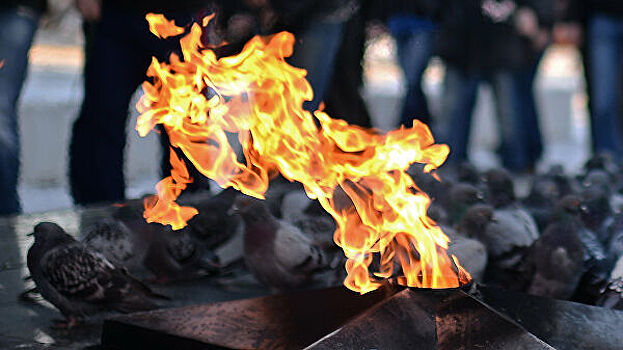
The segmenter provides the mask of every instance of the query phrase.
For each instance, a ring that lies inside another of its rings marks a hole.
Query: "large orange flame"
[[[188,31],[157,15],[147,15],[152,31],[159,37],[187,31],[180,41],[184,60],[172,54],[168,64],[153,59],[147,74],[154,81],[143,83],[144,94],[137,107],[141,113],[136,128],[143,137],[158,124],[163,125],[173,146],[180,149],[202,174],[214,180],[223,188],[232,186],[249,195],[262,198],[273,175],[280,173],[288,180],[302,182],[309,197],[317,200],[338,222],[334,239],[347,256],[345,286],[362,294],[378,288],[383,278],[396,277],[402,285],[432,288],[452,288],[468,282],[471,277],[446,250],[449,239],[426,213],[430,199],[418,189],[406,171],[413,162],[424,163],[427,173],[441,165],[449,153],[448,146],[436,144],[428,127],[417,121],[409,128],[402,128],[385,133],[349,125],[345,121],[331,118],[322,111],[313,112],[320,125],[316,124],[311,113],[303,109],[303,102],[312,99],[313,91],[305,78],[306,71],[289,65],[284,59],[292,54],[294,35],[283,32],[264,38],[257,36],[250,40],[239,55],[217,59],[215,53],[200,44],[202,28],[197,22]],[[174,200],[181,190],[178,184],[188,180],[183,163],[176,158],[174,166],[182,175],[159,183],[159,197],[146,202],[146,219],[181,227],[193,212],[179,209]],[[226,133],[236,133],[243,148],[245,163],[239,162]],[[380,257],[376,271],[371,267],[374,255]],[[206,90],[215,94],[208,98]],[[186,215],[169,215],[181,212]]]

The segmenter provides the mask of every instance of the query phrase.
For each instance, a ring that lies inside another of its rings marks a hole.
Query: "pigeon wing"
[[[81,301],[109,307],[123,312],[153,309],[156,305],[146,298],[146,294],[139,282],[129,276],[125,270],[116,268],[102,255],[89,249],[81,244],[73,244],[50,250],[42,259],[41,264],[43,273],[53,287],[62,295],[71,300]]]
[[[278,262],[285,268],[291,271],[310,272],[327,267],[327,260],[324,254],[319,247],[313,244],[310,239],[306,236],[296,227],[285,222],[281,222],[275,236],[274,254]]]

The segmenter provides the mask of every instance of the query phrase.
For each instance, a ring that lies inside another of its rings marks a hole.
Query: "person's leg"
[[[533,88],[534,86],[534,81],[537,71],[539,59],[536,59],[533,63],[521,69],[514,73],[515,90],[514,97],[514,103],[517,113],[520,118],[519,132],[522,132],[523,146],[526,150],[529,166],[534,166],[537,160],[541,157],[543,148],[542,135],[540,130],[539,119]]]
[[[605,15],[595,15],[589,20],[588,29],[588,53],[590,57],[590,65],[589,70],[592,78],[590,95],[592,100],[592,124],[591,128],[595,152],[611,152],[615,157],[620,158],[623,147],[621,140],[619,123],[620,110],[619,105],[620,71],[621,60],[621,20]]]
[[[433,39],[434,32],[428,28],[410,30],[408,33],[402,33],[396,37],[397,50],[398,58],[406,80],[406,93],[404,99],[399,123],[408,127],[412,125],[413,118],[428,124],[430,121],[430,114],[426,97],[422,89],[421,84],[422,76],[427,66],[432,53]]]
[[[298,36],[294,49],[293,54],[287,62],[296,67],[307,69],[307,79],[313,88],[314,94],[313,100],[305,102],[304,106],[306,110],[313,111],[317,110],[321,102],[325,97],[333,73],[335,60],[342,38],[344,22],[337,22],[325,20],[317,20],[310,23],[306,29]]]
[[[102,19],[93,30],[84,71],[84,98],[79,116],[73,125],[70,147],[70,167],[69,172],[72,195],[76,203],[81,205],[103,202],[121,201],[125,199],[125,184],[123,172],[123,158],[126,139],[126,125],[130,98],[141,81],[145,79],[145,74],[149,61],[149,57],[145,57],[136,39],[136,32],[144,20],[136,16],[104,9]]]
[[[500,151],[503,165],[510,170],[515,171],[524,171],[529,165],[526,149],[523,140],[523,130],[526,126],[522,121],[522,116],[518,114],[519,110],[515,106],[514,100],[516,89],[513,73],[509,71],[494,72],[489,79],[494,92],[498,121],[499,133],[501,137]]]
[[[363,72],[362,60],[364,52],[365,38],[365,23],[361,11],[357,11],[346,24],[339,49],[336,58],[334,73],[326,97],[326,107],[325,111],[334,118],[344,119],[348,123],[364,127],[372,127],[372,122],[367,107],[360,93],[362,81],[362,70]]]
[[[0,11],[0,61],[2,65],[0,69],[0,198],[0,215],[19,213],[21,209],[17,189],[19,170],[19,155],[20,149],[19,144],[18,123],[16,110],[19,97],[26,75],[28,64],[28,52],[38,25],[39,14],[21,8]]]
[[[478,75],[466,72],[458,68],[448,64],[446,68],[446,74],[444,80],[444,103],[442,107],[439,123],[437,126],[438,136],[437,138],[439,142],[448,144],[450,148],[450,152],[447,163],[451,164],[457,164],[468,159],[467,155],[472,115],[476,100],[480,79]]]

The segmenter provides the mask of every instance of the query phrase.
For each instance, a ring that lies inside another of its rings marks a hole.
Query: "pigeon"
[[[538,227],[534,219],[528,212],[516,199],[513,182],[509,173],[504,169],[492,169],[486,173],[487,193],[487,201],[494,207],[493,222],[488,229],[489,240],[494,239],[497,243],[493,245],[488,245],[490,252],[494,256],[498,256],[501,254],[506,254],[516,248],[522,248],[529,247],[539,237],[539,232]]]
[[[132,271],[139,270],[142,266],[142,261],[144,257],[145,251],[139,251],[139,248],[143,246],[136,241],[136,237],[123,222],[111,219],[105,219],[94,223],[86,228],[84,237],[81,241],[90,247],[102,254],[112,263],[116,266],[122,266]]]
[[[545,229],[551,218],[555,204],[561,197],[558,185],[555,179],[545,174],[535,175],[533,178],[531,189],[527,197],[522,202],[523,206],[534,219],[540,232]]]
[[[491,204],[493,207],[498,208],[505,207],[515,203],[516,199],[513,181],[510,173],[506,169],[500,168],[496,168],[490,170],[485,173],[486,191],[486,196],[487,202]]]
[[[481,181],[482,179],[481,175],[476,167],[472,163],[468,162],[462,162],[457,169],[457,182],[468,183],[477,186],[481,185]]]
[[[488,261],[484,281],[511,289],[521,289],[521,262],[527,250],[538,237],[536,225],[527,214],[521,211],[496,209],[489,205],[483,204],[473,205],[468,209],[463,219],[458,226],[458,231],[463,233],[468,237],[478,239],[487,247]]]
[[[586,174],[581,185],[588,189],[594,189],[600,191],[605,195],[609,206],[615,211],[620,213],[623,209],[623,194],[620,193],[620,188],[616,188],[619,186],[613,175],[609,174],[605,171],[600,169],[593,169]]]
[[[447,211],[448,223],[450,225],[454,225],[460,222],[468,209],[472,206],[479,203],[483,203],[484,197],[484,193],[475,186],[467,183],[455,183],[450,189],[447,198],[441,203],[445,203],[445,207]]]
[[[424,172],[424,164],[414,163],[408,170],[407,172],[412,178],[417,188],[428,195],[431,199],[436,200],[445,198],[449,190],[452,186],[454,182],[452,181],[450,176],[446,176],[438,177],[443,172],[442,168],[436,171]]]
[[[597,305],[605,307],[614,309],[623,310],[623,257],[620,257],[611,273],[607,286],[603,289],[602,294],[597,302]]]
[[[618,167],[616,163],[612,154],[608,152],[600,152],[595,154],[584,163],[584,168],[587,173],[593,170],[597,169],[602,170],[610,174],[614,174],[618,172]]]
[[[158,283],[165,284],[175,281],[191,279],[217,274],[221,268],[217,256],[189,233],[189,227],[175,231],[168,226],[159,225],[156,230],[152,231],[149,243],[143,261],[144,267],[154,274],[155,278],[153,281]]]
[[[265,202],[273,216],[280,218],[282,210],[282,204],[284,196],[289,193],[293,191],[299,191],[303,190],[303,185],[297,182],[293,182],[288,180],[280,174],[271,180],[268,188],[265,194]]]
[[[572,194],[577,194],[581,186],[575,177],[567,176],[563,166],[559,164],[556,164],[551,166],[545,175],[555,181],[558,187],[559,198]]]
[[[333,242],[333,237],[337,227],[335,220],[322,208],[318,201],[311,200],[303,191],[292,191],[284,196],[281,208],[281,214],[282,220],[295,226],[312,239],[312,241],[325,250],[336,249],[340,248]],[[319,206],[321,210],[317,210]]]
[[[559,201],[552,221],[531,248],[526,261],[526,268],[530,281],[526,290],[530,294],[560,299],[570,299],[580,282],[581,276],[585,273],[584,258],[584,248],[579,236],[578,230],[583,230],[579,217],[580,211],[580,201],[576,196],[571,195],[565,197]]]
[[[610,239],[607,244],[606,253],[611,261],[617,261],[619,257],[623,255],[623,213],[618,213],[613,216],[611,225],[608,227]]]
[[[232,205],[234,200],[241,192],[232,187],[230,187],[209,198],[201,197],[196,201],[183,200],[179,201],[181,205],[189,205],[195,207],[199,213],[188,221],[189,233],[197,238],[208,248],[213,249],[223,244],[229,240],[237,230],[238,226],[242,224],[240,218],[236,216],[227,215],[227,212]]]
[[[324,252],[307,236],[296,227],[273,216],[265,202],[245,195],[237,197],[231,211],[241,215],[244,222],[244,258],[247,266],[256,279],[274,291],[282,291],[302,288],[314,282],[314,276],[316,272],[331,268],[328,258]]]
[[[590,187],[581,192],[581,197],[580,216],[585,227],[594,232],[596,235],[600,243],[605,244],[610,240],[610,232],[609,228],[613,222],[612,212],[610,204],[607,189],[596,187]]]
[[[145,285],[131,276],[126,269],[114,265],[101,254],[70,236],[57,223],[43,222],[36,225],[33,233],[35,241],[28,251],[27,258],[27,265],[33,280],[42,296],[60,310],[67,322],[58,323],[57,326],[70,328],[76,325],[81,318],[101,310],[114,310],[125,313],[129,312],[151,310],[158,307],[156,299],[169,299],[153,292]]]
[[[138,263],[142,269],[146,269],[154,275],[153,282],[164,284],[175,281],[198,278],[219,273],[221,267],[217,257],[197,232],[197,225],[193,228],[189,225],[180,230],[175,231],[169,226],[165,226],[158,223],[147,223],[143,217],[144,205],[136,201],[128,201],[117,209],[113,216],[119,224],[110,226],[113,228],[117,227],[126,228],[125,234],[131,234],[129,240],[132,244],[133,255],[130,266],[135,266],[134,262]],[[106,256],[110,258],[108,246],[115,246],[119,244],[116,240],[108,240],[104,237],[96,248]],[[225,217],[227,212],[219,208]],[[228,229],[236,230],[230,226]],[[233,236],[233,232],[227,234]],[[227,240],[223,239],[220,244]],[[215,242],[210,240],[211,245]],[[203,232],[207,232],[204,228]]]
[[[455,255],[462,267],[466,269],[471,275],[474,282],[482,282],[483,280],[484,272],[487,264],[488,256],[485,245],[476,239],[461,237],[456,237],[449,243],[447,252],[450,256]]]

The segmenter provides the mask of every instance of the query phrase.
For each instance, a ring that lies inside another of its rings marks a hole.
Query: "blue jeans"
[[[606,15],[596,14],[589,19],[587,32],[588,40],[588,54],[590,58],[590,64],[589,68],[592,79],[590,96],[592,100],[591,130],[595,152],[610,152],[620,160],[623,149],[621,138],[620,119],[620,100],[619,100],[621,85],[620,79],[621,75],[621,47],[623,43],[623,19]]]
[[[28,64],[28,52],[38,25],[39,14],[22,8],[0,11],[0,61],[4,60],[4,65],[0,69],[0,215],[19,213],[21,209],[17,188],[19,169],[19,160],[20,152],[18,128],[18,117],[16,111],[17,104],[26,75]]]
[[[170,53],[179,49],[178,38],[161,40],[149,32],[148,25],[143,14],[117,11],[112,9],[104,8],[101,20],[88,28],[91,36],[87,38],[88,46],[84,71],[84,98],[79,115],[73,125],[70,147],[70,167],[69,172],[71,191],[75,203],[84,205],[100,202],[117,202],[125,199],[125,183],[123,169],[126,128],[129,104],[131,97],[140,84],[147,79],[146,72],[153,56],[161,61],[167,60]],[[182,26],[191,20],[190,14],[167,14],[168,19],[175,19],[175,23]],[[168,156],[168,150],[162,153]]]
[[[513,71],[498,71],[485,74],[466,72],[448,63],[444,84],[444,103],[442,107],[439,129],[439,141],[450,145],[449,164],[457,164],[468,159],[467,155],[472,116],[476,101],[478,89],[481,82],[488,82],[493,90],[498,120],[498,131],[501,136],[501,143],[499,151],[504,166],[513,171],[521,171],[531,166],[520,130],[525,127],[514,104],[515,87]]]
[[[517,131],[521,134],[522,143],[525,148],[526,155],[530,166],[533,166],[541,156],[543,150],[542,135],[540,130],[538,113],[535,101],[534,91],[533,90],[535,77],[538,67],[539,59],[536,59],[533,63],[513,72],[515,88],[514,91],[514,105],[518,115],[522,122],[518,127]]]
[[[434,24],[430,21],[413,16],[396,16],[389,19],[388,26],[392,33],[396,42],[398,59],[406,80],[406,94],[404,98],[399,123],[408,127],[412,125],[413,119],[417,119],[425,123],[430,123],[430,114],[426,97],[421,87],[421,82],[422,76],[427,66],[432,53],[434,38]]]
[[[288,59],[288,63],[295,67],[307,69],[307,78],[314,92],[313,100],[304,102],[304,108],[309,111],[313,111],[317,110],[321,102],[325,97],[332,77],[335,64],[335,60],[342,38],[345,21],[332,21],[320,19],[312,22],[298,35],[292,56]]]

